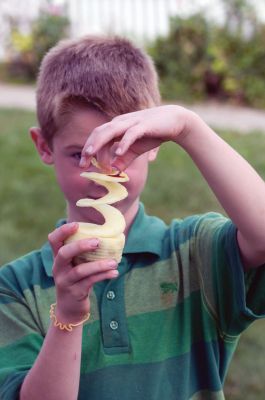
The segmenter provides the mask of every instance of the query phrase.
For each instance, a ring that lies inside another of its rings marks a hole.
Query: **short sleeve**
[[[237,240],[237,230],[234,224],[230,220],[219,214],[214,213],[210,213],[203,216],[197,220],[194,231],[194,251],[201,280],[201,285],[206,305],[209,311],[216,320],[221,334],[227,339],[236,337],[255,320],[265,316],[265,267],[261,266],[245,274],[240,255],[240,252]]]
[[[8,287],[8,283],[3,286],[3,280],[0,276],[0,396],[1,400],[15,400],[19,399],[19,392],[23,381],[27,373],[31,368],[39,352],[43,342],[43,337],[36,321],[25,299]]]

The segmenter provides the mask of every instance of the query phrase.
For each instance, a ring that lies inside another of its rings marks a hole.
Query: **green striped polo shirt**
[[[265,270],[263,266],[244,275],[236,239],[236,227],[221,214],[211,213],[175,220],[168,226],[158,218],[146,215],[142,204],[128,235],[119,269],[120,274],[117,279],[96,284],[91,294],[91,319],[84,325],[79,400],[194,400],[203,399],[214,400],[225,399],[222,390],[226,372],[240,334],[250,323],[264,314],[265,306],[264,286],[265,282]],[[0,399],[5,400],[17,400],[22,381],[37,357],[50,324],[49,317],[50,304],[55,302],[55,290],[52,269],[53,258],[50,246],[47,242],[40,250],[32,252],[0,269]]]

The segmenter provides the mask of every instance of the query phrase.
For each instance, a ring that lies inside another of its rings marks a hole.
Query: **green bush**
[[[201,78],[206,68],[205,61],[205,56],[207,49],[207,39],[208,37],[206,20],[199,13],[187,19],[183,19],[179,17],[172,18],[170,24],[170,32],[167,38],[158,38],[153,45],[149,47],[149,52],[153,58],[157,67],[161,81],[161,91],[162,97],[169,99],[173,99],[177,97],[183,100],[187,100],[191,98],[201,98],[203,94],[203,83]]]
[[[265,53],[264,43],[265,26],[261,25],[256,27],[255,31],[249,36],[239,35],[224,28],[215,29],[212,40],[208,48],[208,54],[211,58],[210,65],[211,71],[222,76],[222,91],[225,96],[253,106],[261,107],[265,107],[265,69],[264,71]],[[222,68],[218,70],[215,65],[222,63]]]
[[[8,54],[9,52],[9,59],[5,66],[6,70],[4,75],[11,80],[20,81],[34,81],[37,75],[40,63],[45,53],[59,41],[59,40],[68,36],[69,22],[68,18],[62,15],[52,14],[48,12],[44,12],[33,22],[31,30],[29,34],[25,34],[20,31],[18,23],[13,21],[11,29],[11,33]]]
[[[174,99],[192,101],[212,96],[222,99],[229,99],[241,103],[258,107],[265,107],[265,49],[264,45],[265,25],[253,17],[253,9],[247,16],[242,12],[241,14],[232,8],[228,12],[229,16],[234,15],[234,24],[229,20],[222,26],[215,26],[200,13],[187,18],[176,17],[171,20],[169,36],[158,38],[148,49],[155,62],[160,78],[161,95],[167,100]]]

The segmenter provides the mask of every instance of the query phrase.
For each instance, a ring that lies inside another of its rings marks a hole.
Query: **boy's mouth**
[[[93,196],[90,195],[85,197],[89,198],[87,199],[97,200],[103,197],[104,196],[98,195],[100,196],[97,196],[93,195],[95,196],[91,195]]]

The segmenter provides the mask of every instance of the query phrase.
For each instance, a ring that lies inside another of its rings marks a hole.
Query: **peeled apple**
[[[114,175],[118,172],[113,170],[110,174],[95,172],[85,172],[81,173],[82,177],[89,179],[100,185],[104,186],[109,191],[102,198],[96,199],[92,199],[86,198],[78,200],[76,204],[79,207],[92,207],[103,215],[105,222],[101,225],[83,222],[79,222],[77,232],[68,238],[64,243],[69,243],[77,240],[89,238],[95,238],[99,239],[99,247],[95,250],[91,252],[87,252],[83,253],[74,260],[75,264],[83,262],[109,258],[114,259],[119,263],[121,259],[125,241],[125,237],[124,232],[126,225],[124,217],[118,209],[110,205],[126,198],[128,195],[127,189],[121,184],[129,180],[128,176],[123,172],[118,175]],[[93,160],[93,164],[100,167],[96,160]]]

